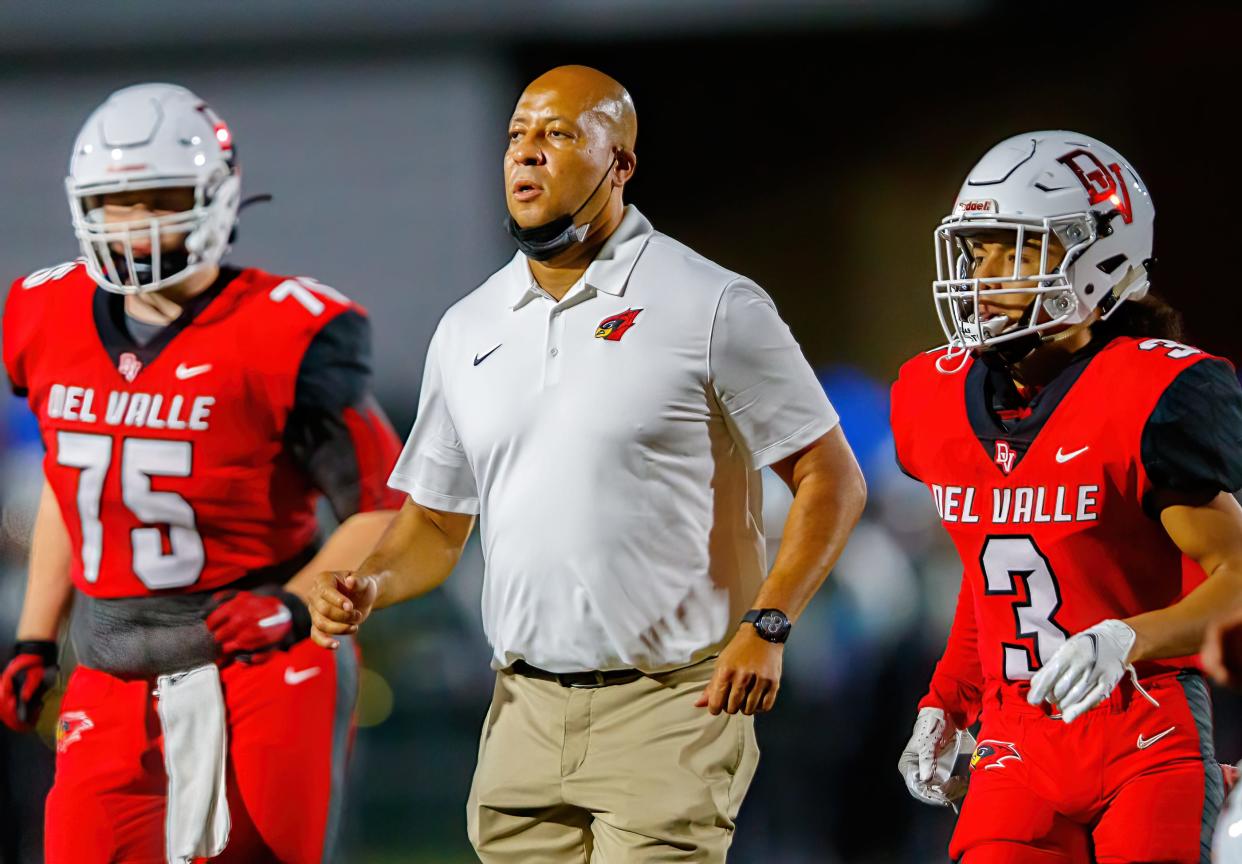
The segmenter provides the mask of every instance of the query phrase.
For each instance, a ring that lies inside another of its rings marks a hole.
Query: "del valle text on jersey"
[[[58,383],[50,387],[46,408],[47,418],[72,422],[95,423],[100,422],[96,406],[103,405],[103,421],[104,425],[159,429],[208,431],[211,408],[217,400],[212,396],[199,396],[189,397],[176,393],[167,398],[165,394],[116,390],[109,392],[105,401],[96,399],[96,388],[66,385]]]
[[[1027,486],[1008,488],[991,488],[991,508],[988,520],[995,525],[1042,523],[1091,522],[1100,519],[1100,485],[1081,484],[1069,486]],[[979,523],[984,502],[980,500],[975,486],[930,485],[937,512],[944,523]]]

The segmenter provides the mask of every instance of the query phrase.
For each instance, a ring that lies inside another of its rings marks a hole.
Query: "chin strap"
[[[260,193],[248,197],[242,200],[238,207],[238,215],[249,206],[258,203],[269,203],[274,200],[274,196],[268,193]],[[238,231],[238,224],[236,220],[229,234],[228,242],[230,245],[236,242]]]
[[[239,213],[251,205],[258,203],[271,203],[274,199],[274,195],[267,193],[262,193],[249,196],[241,201],[237,209]]]
[[[1007,366],[1014,367],[1044,344],[1044,341],[1039,333],[1031,333],[999,345],[995,348],[995,352]]]

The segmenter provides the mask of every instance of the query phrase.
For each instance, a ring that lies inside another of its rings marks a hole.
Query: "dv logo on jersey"
[[[118,359],[118,373],[128,382],[133,382],[143,367],[143,364],[135,354],[131,352],[123,352]]]
[[[1006,442],[998,439],[995,443],[995,454],[994,461],[1007,476],[1014,467],[1018,453]]]

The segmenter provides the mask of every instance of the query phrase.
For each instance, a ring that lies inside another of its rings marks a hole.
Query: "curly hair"
[[[1091,326],[1094,335],[1108,339],[1124,336],[1161,338],[1179,342],[1183,340],[1184,330],[1183,318],[1180,312],[1156,295],[1149,294],[1141,300],[1124,302],[1107,320],[1098,321]]]

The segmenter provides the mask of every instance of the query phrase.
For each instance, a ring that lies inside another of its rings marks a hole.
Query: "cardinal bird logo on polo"
[[[1008,760],[1021,761],[1021,757],[1013,743],[987,739],[980,742],[971,758],[970,765],[971,770],[1003,768]]]
[[[595,337],[609,341],[620,341],[625,333],[632,327],[638,315],[642,310],[633,308],[611,316],[601,321],[595,330]]]

